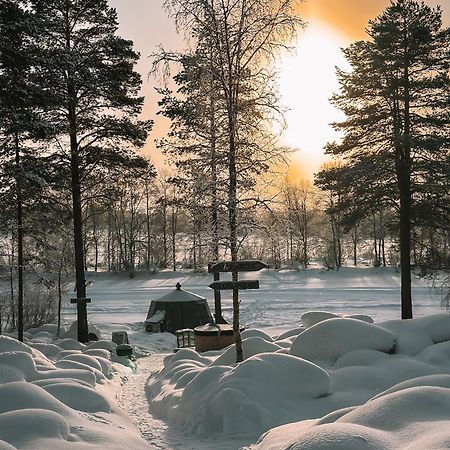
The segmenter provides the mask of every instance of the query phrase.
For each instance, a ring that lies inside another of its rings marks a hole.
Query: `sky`
[[[288,126],[283,135],[281,143],[296,149],[291,159],[301,177],[310,179],[325,160],[323,148],[327,142],[338,138],[329,123],[342,119],[341,114],[329,104],[329,97],[339,89],[335,74],[335,66],[345,67],[345,62],[340,49],[349,45],[353,41],[366,38],[365,29],[369,21],[381,13],[385,7],[389,5],[389,0],[309,0],[301,3],[300,10],[303,20],[307,23],[307,27],[299,32],[295,52],[284,56],[279,63],[280,92],[282,104],[287,108],[286,119]],[[110,5],[117,9],[119,21],[119,34],[124,37],[133,40],[136,50],[140,52],[141,58],[136,68],[143,76],[143,94],[146,98],[142,115],[155,121],[155,125],[144,150],[160,168],[165,158],[156,150],[154,140],[163,137],[168,129],[168,121],[156,114],[158,110],[157,102],[159,98],[154,89],[158,80],[148,76],[151,65],[151,55],[161,46],[167,50],[183,50],[183,42],[173,23],[162,6],[164,0],[109,0]],[[450,0],[425,0],[426,5],[434,7],[440,4],[442,8],[444,25],[450,27]]]

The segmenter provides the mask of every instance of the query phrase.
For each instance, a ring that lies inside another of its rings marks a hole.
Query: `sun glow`
[[[339,138],[338,134],[331,128],[330,123],[341,120],[344,116],[330,104],[329,100],[332,94],[339,90],[335,72],[335,66],[346,67],[345,59],[339,49],[348,44],[345,38],[325,25],[313,23],[299,36],[295,54],[289,54],[283,60],[280,66],[280,89],[281,101],[290,110],[285,114],[288,126],[283,135],[283,140],[285,144],[298,150],[294,154],[293,163],[299,167],[302,174],[308,178],[312,178],[313,174],[326,159],[323,149],[326,143]]]

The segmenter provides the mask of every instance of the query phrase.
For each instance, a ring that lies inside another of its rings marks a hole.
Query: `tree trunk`
[[[236,160],[235,129],[234,118],[229,113],[229,127],[230,133],[229,140],[229,184],[228,201],[229,223],[231,261],[238,261],[237,232],[237,181]],[[239,293],[238,289],[233,289],[233,331],[236,348],[236,362],[239,363],[243,361],[243,352],[242,341],[240,331],[240,312]],[[232,281],[238,282],[238,271],[232,271]]]
[[[15,312],[16,307],[15,306],[15,301],[14,294],[15,296],[14,285],[14,269],[15,247],[15,240],[13,235],[11,239],[11,247],[10,270],[10,302],[11,318],[10,320],[12,329],[15,329],[16,325]]]
[[[411,267],[410,263],[411,243],[411,226],[410,221],[411,207],[410,184],[409,173],[407,168],[403,168],[398,172],[400,193],[400,254],[401,276],[401,299],[402,319],[410,319],[413,317],[412,312],[411,279]]]
[[[405,56],[403,76],[404,84],[404,109],[403,132],[401,143],[396,149],[396,168],[400,198],[400,253],[401,275],[401,299],[402,319],[409,319],[413,318],[412,307],[411,282],[411,265],[410,261],[411,255],[411,147],[410,124],[410,104],[409,81],[409,73],[408,69],[409,63],[407,53],[409,49],[405,41]]]
[[[57,328],[57,337],[61,336],[60,335],[61,321],[62,301],[62,282],[61,277],[62,279],[61,273],[62,269],[63,268],[59,267],[58,274],[58,307]]]
[[[69,113],[69,127],[71,155],[71,179],[74,237],[74,249],[76,288],[77,299],[86,298],[86,293],[84,263],[83,231],[82,222],[82,213],[81,192],[79,166],[78,146],[76,128],[76,118],[75,107],[72,102],[76,95],[69,83],[69,94],[70,98]],[[86,303],[82,302],[77,302],[78,341],[82,342],[88,342],[88,329]]]
[[[376,215],[374,211],[373,216],[373,236],[374,256],[374,262],[373,264],[376,268],[379,264],[379,260],[378,249],[377,238],[376,219]]]
[[[163,245],[164,259],[163,266],[167,268],[168,254],[167,232],[167,206],[166,193],[164,194],[163,205],[163,222],[162,226],[163,236]]]
[[[172,250],[173,270],[175,273],[176,269],[176,243],[177,221],[177,213],[175,204],[172,205],[171,218],[171,223],[172,245]],[[175,202],[175,196],[173,201]]]
[[[148,180],[146,183],[146,191],[145,189],[146,197],[146,235],[147,233],[146,240],[147,247],[146,250],[146,271],[150,271],[151,249],[150,225],[150,216],[149,197],[149,193]]]
[[[17,214],[17,231],[18,253],[18,309],[17,313],[18,325],[18,340],[23,342],[23,334],[24,330],[23,315],[24,296],[23,289],[23,267],[24,263],[23,256],[23,209],[22,200],[21,177],[22,177],[21,168],[19,141],[18,133],[16,132],[14,137],[15,153],[16,179],[16,186],[17,196],[16,200]]]
[[[82,215],[81,188],[79,156],[79,152],[77,138],[77,119],[76,110],[77,94],[73,82],[73,75],[71,66],[67,66],[65,69],[67,73],[68,118],[70,145],[71,185],[73,217],[74,241],[74,249],[76,288],[77,299],[82,299],[86,298],[86,290],[84,264],[83,228]],[[77,312],[78,340],[81,342],[88,342],[88,333],[87,312],[86,303],[82,301],[77,301]],[[65,36],[66,40],[65,45],[67,51],[71,52],[71,41],[72,25],[69,18],[68,10],[66,10],[65,21]]]

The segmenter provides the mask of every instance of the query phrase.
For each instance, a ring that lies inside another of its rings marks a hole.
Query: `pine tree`
[[[82,197],[84,184],[92,171],[107,171],[109,167],[126,166],[146,167],[147,162],[130,151],[131,146],[142,146],[152,123],[137,120],[144,99],[139,96],[141,81],[139,74],[132,69],[139,56],[132,48],[132,42],[117,36],[118,23],[116,11],[108,5],[107,0],[30,0],[39,25],[39,38],[42,82],[57,105],[51,118],[52,122],[60,127],[55,137],[58,146],[53,149],[60,155],[63,166],[70,169],[70,189],[72,197],[77,298],[82,299],[86,297],[82,221]],[[85,308],[78,303],[78,338],[82,341],[88,341]]]
[[[411,279],[411,230],[415,212],[420,203],[422,191],[428,189],[425,182],[431,180],[435,166],[447,165],[450,139],[449,126],[449,49],[450,29],[442,29],[441,11],[411,0],[396,0],[379,17],[369,23],[368,32],[371,40],[356,42],[343,51],[352,69],[348,72],[337,70],[341,91],[332,101],[348,116],[345,121],[335,124],[336,128],[344,132],[343,142],[328,145],[328,152],[344,159],[346,176],[340,179],[358,195],[371,179],[381,184],[376,196],[388,195],[398,208],[401,270],[401,287],[402,319],[412,318]]]
[[[47,102],[41,92],[34,76],[34,41],[36,37],[33,18],[26,6],[26,2],[7,0],[0,2],[0,157],[3,170],[1,184],[3,207],[8,208],[14,204],[16,223],[17,249],[18,297],[18,340],[23,341],[24,267],[24,204],[40,189],[34,182],[36,173],[34,162],[38,152],[38,147],[31,143],[45,134],[45,128],[41,115]]]

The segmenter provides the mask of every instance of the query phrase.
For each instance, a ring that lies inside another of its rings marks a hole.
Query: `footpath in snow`
[[[236,448],[236,442],[220,438],[216,439],[199,439],[192,436],[187,436],[170,427],[167,423],[155,417],[150,410],[148,401],[145,392],[145,388],[148,378],[156,375],[156,373],[162,370],[164,366],[164,360],[173,356],[173,353],[156,353],[149,356],[142,357],[138,361],[138,368],[137,372],[129,375],[122,387],[121,392],[118,398],[119,405],[135,424],[143,437],[152,449],[171,450],[230,450]]]

